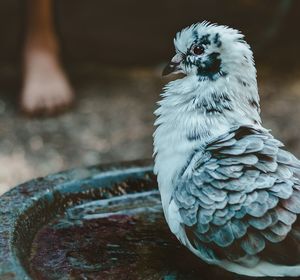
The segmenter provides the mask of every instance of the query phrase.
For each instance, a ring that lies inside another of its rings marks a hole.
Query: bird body
[[[207,263],[218,265],[232,272],[253,276],[300,276],[300,222],[297,226],[297,216],[300,212],[300,188],[299,173],[300,163],[293,155],[283,150],[283,144],[272,136],[261,124],[259,101],[256,78],[256,72],[250,47],[244,40],[241,33],[234,29],[205,22],[193,25],[179,32],[174,41],[176,50],[176,54],[165,72],[180,72],[186,74],[184,78],[175,80],[166,85],[158,108],[155,113],[157,116],[154,137],[155,172],[157,176],[165,217],[170,228],[182,244]],[[291,263],[285,255],[296,256]]]

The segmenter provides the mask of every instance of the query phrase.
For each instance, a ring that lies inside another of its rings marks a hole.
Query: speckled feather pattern
[[[206,145],[203,151],[195,152],[207,154],[192,167],[193,171],[191,175],[179,176],[175,184],[176,186],[172,195],[179,210],[184,226],[188,228],[190,240],[198,249],[211,251],[209,255],[217,259],[218,252],[214,251],[214,246],[224,247],[223,257],[238,261],[241,257],[250,256],[256,256],[272,243],[282,242],[291,231],[292,225],[296,220],[297,214],[300,214],[300,181],[295,177],[294,170],[300,167],[300,163],[294,156],[280,148],[282,144],[273,138],[268,132],[247,126],[241,126],[232,130]],[[231,246],[238,243],[239,250]]]
[[[261,124],[259,102],[256,80],[256,72],[250,48],[239,31],[226,27],[205,23],[190,26],[178,33],[174,41],[177,54],[181,56],[181,68],[186,77],[170,82],[165,88],[157,111],[156,130],[154,134],[155,171],[157,175],[165,216],[171,230],[183,244],[204,261],[218,265],[232,272],[253,276],[300,276],[300,224],[297,218],[300,213],[300,164],[297,158],[283,149],[283,144],[272,136]],[[194,44],[204,46],[205,52],[200,56],[190,53]],[[205,62],[212,58],[211,53],[217,53],[218,68],[209,66],[214,62]]]

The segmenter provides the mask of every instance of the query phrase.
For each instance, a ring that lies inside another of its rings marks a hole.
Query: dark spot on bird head
[[[216,33],[213,40],[214,44],[218,47],[221,47],[222,45],[222,43],[220,39],[220,34],[218,33]]]
[[[194,44],[202,45],[207,46],[213,44],[217,47],[220,48],[222,45],[221,37],[219,33],[213,34],[205,34],[200,37],[199,38],[199,34],[194,30],[193,32]]]
[[[239,38],[238,39],[237,37],[236,42],[244,44],[247,44],[243,37]]]
[[[199,80],[206,80],[204,79],[215,80],[222,76],[226,76],[226,73],[221,69],[222,63],[221,56],[220,58],[220,53],[214,52],[209,54],[205,57],[205,58],[197,60],[196,64],[197,68],[197,75],[199,76]]]
[[[199,36],[197,31],[195,29],[193,32],[193,37],[196,42],[199,40]]]
[[[203,35],[200,39],[199,42],[199,43],[205,45],[210,45],[211,43],[210,38],[209,40],[210,35],[208,34]]]

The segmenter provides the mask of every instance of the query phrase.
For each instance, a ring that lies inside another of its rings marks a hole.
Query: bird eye
[[[196,45],[196,47],[195,45],[192,49],[192,52],[196,55],[200,55],[204,53],[204,48],[201,46]]]

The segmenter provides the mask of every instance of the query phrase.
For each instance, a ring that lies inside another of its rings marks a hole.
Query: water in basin
[[[174,280],[227,279],[232,279],[232,275],[214,267],[204,264],[181,245],[173,236],[166,225],[162,212],[159,194],[156,190],[143,192],[94,201],[68,208],[65,213],[43,227],[35,237],[30,256],[31,272],[33,279],[52,280],[76,279],[141,280]]]

